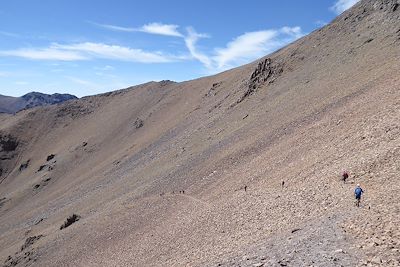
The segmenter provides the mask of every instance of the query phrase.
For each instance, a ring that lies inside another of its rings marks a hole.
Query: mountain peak
[[[53,94],[46,94],[38,92],[30,92],[20,97],[16,97],[0,96],[0,113],[14,113],[24,109],[33,108],[33,107],[50,105],[57,104],[73,99],[77,99],[77,97],[73,95],[67,94],[61,94],[57,93]]]

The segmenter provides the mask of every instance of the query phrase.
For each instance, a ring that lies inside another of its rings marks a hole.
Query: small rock
[[[377,257],[373,257],[370,261],[372,263],[377,264],[381,264],[382,263],[382,259],[380,257],[376,256]]]
[[[256,263],[252,265],[255,267],[260,267],[264,266],[264,263]]]
[[[52,160],[55,156],[54,154],[49,154],[51,155],[48,155],[46,160],[48,161]]]
[[[142,126],[143,128],[144,122],[142,119],[139,118],[138,117],[134,123],[134,127],[137,129],[141,128]]]

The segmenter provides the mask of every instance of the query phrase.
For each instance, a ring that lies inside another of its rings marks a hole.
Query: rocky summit
[[[39,108],[23,110],[15,115],[0,114],[0,263],[7,266],[400,266],[400,203],[397,198],[400,187],[400,9],[398,0],[362,0],[324,27],[275,52],[247,65],[212,76],[185,82],[151,82],[122,90]],[[359,208],[355,205],[354,190],[358,183],[364,191]],[[341,177],[344,169],[350,174],[344,182]]]

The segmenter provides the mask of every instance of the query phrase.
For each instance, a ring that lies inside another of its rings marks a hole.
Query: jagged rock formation
[[[283,71],[283,67],[278,63],[273,64],[271,58],[266,58],[259,63],[255,69],[252,73],[249,80],[247,89],[241,97],[237,100],[236,104],[240,103],[249,96],[258,90],[258,88],[266,84],[271,84],[280,76]]]
[[[283,69],[281,65],[277,63],[273,64],[271,58],[267,58],[262,61],[258,63],[257,67],[251,75],[249,83],[249,88],[251,88],[254,90],[266,83],[270,84],[274,82],[280,75],[283,71]]]

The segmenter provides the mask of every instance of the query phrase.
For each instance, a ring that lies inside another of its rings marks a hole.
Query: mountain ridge
[[[20,111],[24,109],[27,109],[35,107],[42,106],[57,104],[70,100],[78,99],[75,95],[67,94],[61,94],[57,93],[53,94],[45,94],[38,92],[31,92],[19,97],[15,97],[0,95],[0,113],[7,113],[12,114]]]

